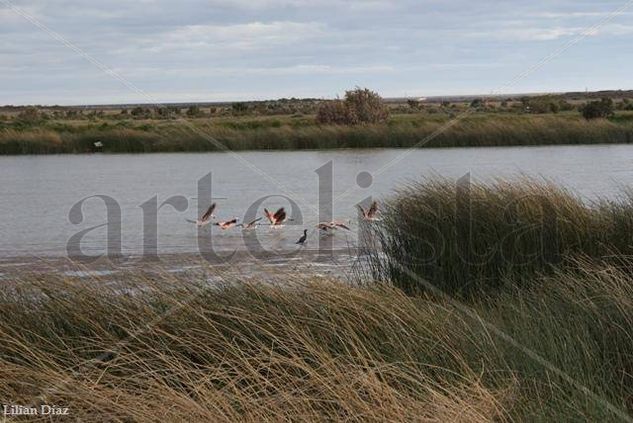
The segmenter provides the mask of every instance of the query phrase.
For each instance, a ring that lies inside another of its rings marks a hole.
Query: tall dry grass
[[[83,421],[374,421],[506,421],[509,390],[515,385],[511,375],[496,386],[484,386],[477,372],[459,358],[457,351],[447,351],[441,362],[421,361],[420,350],[429,341],[425,322],[448,315],[440,306],[419,307],[414,301],[393,290],[364,290],[329,281],[316,281],[282,287],[242,282],[222,287],[211,287],[163,276],[157,282],[130,276],[122,289],[66,279],[24,280],[13,290],[2,290],[0,317],[0,397],[14,404],[53,403],[69,407],[73,417]]]
[[[121,276],[116,284],[99,278],[92,281],[36,276],[0,288],[0,396],[6,402],[21,404],[53,403],[69,407],[72,418],[82,421],[395,421],[613,421],[631,412],[633,339],[628,335],[633,319],[633,285],[630,274],[613,266],[580,263],[574,273],[559,272],[528,287],[513,287],[464,305],[439,297],[412,297],[384,285],[362,288],[326,280],[294,281],[283,279],[278,286],[238,281],[217,287],[169,274],[148,279],[134,274]]]

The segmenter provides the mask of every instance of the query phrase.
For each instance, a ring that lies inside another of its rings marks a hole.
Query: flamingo
[[[273,227],[277,226],[278,227],[282,225],[282,224],[286,219],[286,213],[283,207],[277,210],[274,214],[265,208],[264,211],[266,216],[270,222],[271,226]]]
[[[357,206],[360,210],[362,214],[363,219],[366,220],[376,220],[376,215],[378,211],[378,205],[377,201],[373,201],[369,208],[366,210],[360,205]]]
[[[244,224],[241,224],[237,225],[242,227],[242,230],[247,230],[254,229],[258,226],[257,222],[263,218],[261,217],[260,217],[253,220],[248,223]]]
[[[214,223],[214,225],[219,226],[221,230],[225,230],[233,227],[237,225],[238,218],[233,218],[233,219],[225,221],[217,222]]]
[[[212,203],[204,214],[197,220],[186,219],[187,221],[191,223],[195,223],[198,227],[204,226],[210,223],[212,218],[215,218],[215,215],[213,213],[216,207],[216,203]]]
[[[333,221],[329,222],[322,222],[318,223],[316,227],[321,230],[325,232],[332,230],[337,230],[335,229],[341,228],[349,231],[350,229],[346,224],[340,221]]]

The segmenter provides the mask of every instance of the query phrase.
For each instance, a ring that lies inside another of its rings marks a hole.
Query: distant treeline
[[[311,98],[283,98],[278,100],[202,103],[176,103],[156,105],[146,104],[131,105],[75,106],[0,106],[0,121],[11,121],[24,122],[46,120],[87,120],[166,119],[256,116],[305,115],[317,115],[321,109],[338,103],[340,101]],[[581,111],[589,102],[606,98],[611,99],[615,110],[633,110],[633,91],[610,91],[537,95],[477,97],[450,97],[382,99],[377,94],[366,89],[357,88],[346,92],[346,96],[366,92],[378,97],[391,113],[450,113],[472,109],[489,112],[524,113],[554,113],[573,110]]]

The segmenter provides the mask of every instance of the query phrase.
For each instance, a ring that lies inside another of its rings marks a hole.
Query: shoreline
[[[469,115],[464,117],[447,115],[397,115],[385,124],[347,125],[319,125],[308,118],[298,122],[291,117],[252,117],[248,119],[221,121],[213,119],[155,120],[46,121],[23,126],[12,123],[0,124],[0,155],[69,154],[99,153],[116,154],[229,151],[321,151],[345,149],[354,150],[382,148],[432,148],[620,144],[633,143],[633,114],[624,113],[611,119],[597,119],[588,121],[575,114],[545,114],[541,115],[486,113]],[[218,147],[218,142],[227,148]]]
[[[0,257],[0,282],[16,282],[33,275],[47,276],[54,275],[82,279],[114,277],[131,273],[153,274],[160,270],[171,274],[199,275],[207,273],[225,275],[229,277],[259,278],[263,279],[278,278],[281,270],[286,274],[288,269],[309,276],[342,277],[353,268],[355,262],[362,259],[357,253],[348,249],[335,249],[328,253],[321,253],[317,250],[304,250],[297,254],[264,252],[261,257],[253,257],[248,251],[239,251],[228,260],[207,260],[198,253],[171,253],[159,254],[156,259],[139,255],[129,255],[115,258],[103,257],[91,262],[82,262],[71,257],[57,256],[48,256],[34,257],[30,256]]]

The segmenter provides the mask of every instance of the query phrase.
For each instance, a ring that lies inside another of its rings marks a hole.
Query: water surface
[[[212,194],[218,198],[217,218],[244,217],[248,208],[261,197],[284,194],[298,204],[301,214],[279,231],[262,226],[245,238],[240,230],[223,231],[209,227],[214,248],[219,251],[244,250],[256,240],[265,249],[273,251],[296,251],[295,243],[305,227],[310,230],[308,249],[316,248],[317,242],[313,229],[318,220],[319,175],[314,171],[332,161],[333,169],[333,216],[338,219],[351,220],[352,232],[340,231],[332,238],[334,247],[342,249],[354,245],[356,237],[355,204],[369,197],[382,198],[393,193],[394,188],[408,181],[439,175],[456,179],[469,172],[474,179],[515,178],[524,175],[548,178],[569,188],[587,199],[617,196],[622,187],[633,184],[633,145],[588,145],[576,146],[422,149],[414,151],[391,149],[319,151],[290,151],[223,153],[178,153],[131,155],[0,156],[0,257],[41,256],[65,256],[67,242],[74,233],[106,222],[105,206],[96,198],[86,201],[83,208],[83,221],[72,223],[68,217],[71,207],[83,198],[94,195],[106,195],[115,199],[121,207],[122,253],[135,255],[143,252],[143,215],[141,205],[156,196],[159,204],[172,196],[181,195],[187,198],[188,209],[182,212],[165,205],[158,214],[158,253],[188,253],[198,251],[197,229],[184,218],[194,218],[198,212],[197,180],[212,172]],[[105,227],[90,232],[83,238],[82,249],[89,254],[105,252]],[[263,202],[258,213],[265,207],[272,209],[290,205],[281,197],[272,197]],[[357,175],[361,172],[368,172],[374,177],[368,187],[358,187]]]

